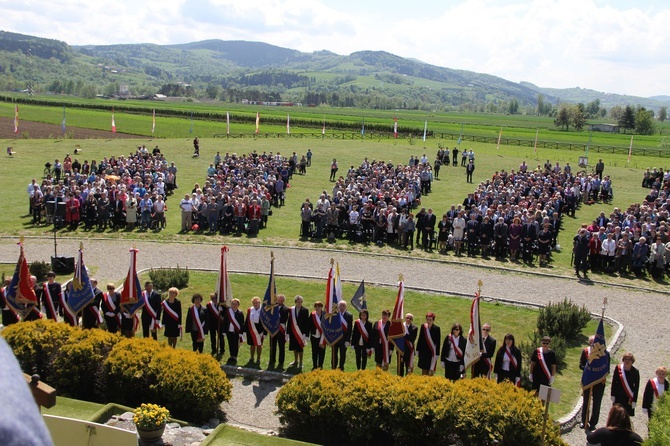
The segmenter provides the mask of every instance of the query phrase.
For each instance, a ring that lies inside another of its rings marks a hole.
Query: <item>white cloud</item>
[[[79,0],[10,2],[1,0],[0,29],[62,40],[74,45],[130,43],[182,43],[210,39],[261,41],[309,52],[324,49],[343,54],[364,50],[383,50],[406,57],[412,57],[437,65],[492,74],[514,81],[526,80],[541,86],[561,88],[578,86],[603,91],[647,96],[670,93],[665,80],[670,52],[664,37],[670,18],[670,6],[658,0],[644,0],[629,4],[623,0],[463,0],[459,1],[425,0],[415,5],[397,0],[310,0],[257,0],[252,2],[235,0],[163,0],[100,2],[84,2]]]

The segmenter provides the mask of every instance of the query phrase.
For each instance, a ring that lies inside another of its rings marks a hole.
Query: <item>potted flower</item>
[[[153,440],[161,437],[164,432],[167,421],[168,422],[170,415],[169,411],[164,407],[154,404],[147,404],[143,403],[140,407],[136,408],[133,412],[133,421],[136,427],[137,432],[141,439],[148,440]]]

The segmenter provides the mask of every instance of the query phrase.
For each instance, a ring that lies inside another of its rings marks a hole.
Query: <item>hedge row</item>
[[[649,439],[643,444],[646,446],[666,446],[670,444],[670,397],[667,388],[666,391],[657,403],[657,406],[649,423]]]
[[[401,378],[386,372],[372,371],[345,373],[337,371],[317,371],[296,376],[281,389],[277,397],[277,405],[283,434],[291,438],[328,445],[343,444],[396,444],[464,445],[481,446],[494,444],[505,445],[541,445],[543,404],[530,393],[508,384],[499,385],[486,379],[463,380],[453,383],[444,378],[413,375]],[[546,446],[564,445],[558,427],[550,420],[547,427]]]
[[[217,361],[207,355],[201,355],[181,349],[172,349],[153,340],[136,338],[128,339],[100,330],[84,330],[51,321],[41,320],[14,324],[4,329],[1,334],[12,348],[24,372],[29,374],[38,373],[42,380],[55,387],[60,395],[97,402],[114,402],[133,407],[149,402],[165,405],[175,417],[191,421],[200,421],[213,417],[222,402],[230,400],[232,386]]]

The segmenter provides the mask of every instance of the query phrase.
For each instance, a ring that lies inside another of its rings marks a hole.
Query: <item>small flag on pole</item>
[[[287,118],[286,125],[287,134],[291,135],[290,134],[290,116],[291,115],[287,114]]]
[[[364,117],[363,117],[361,133],[362,137],[364,137],[365,131],[365,122]]]
[[[268,284],[261,308],[260,319],[262,324],[271,336],[275,336],[282,328],[280,311],[277,304],[276,293],[276,287],[274,273],[274,255],[271,251],[271,264],[270,275]]]
[[[398,291],[395,302],[391,320],[391,324],[389,328],[388,339],[392,341],[400,352],[404,352],[405,342],[404,343],[405,328],[403,323],[404,319],[404,282],[401,275],[398,285]]]
[[[156,119],[155,109],[153,109],[152,112],[152,129],[151,131],[152,135],[155,133]]]
[[[323,119],[322,135],[325,136],[326,126],[325,113]]]
[[[229,112],[226,112],[226,134],[229,135],[230,133],[230,119]]]
[[[227,307],[229,307],[233,299],[232,289],[228,275],[228,265],[226,253],[230,251],[227,246],[222,246],[221,251],[219,274],[217,280],[216,291],[218,302],[223,304]]]
[[[537,129],[536,130],[536,136],[534,144],[534,152],[536,156],[537,154],[537,145],[539,132],[539,128]]]
[[[114,107],[112,110],[112,120],[111,125],[112,129],[112,133],[116,133],[116,127],[114,113]]]
[[[631,139],[628,154],[628,158],[627,162],[630,163],[631,157],[632,155],[633,139],[635,137],[631,136]]]
[[[459,145],[461,144],[463,131],[463,122],[461,128],[461,129],[457,143]]]
[[[256,117],[255,125],[256,125],[255,133],[258,134],[259,132],[260,117],[259,112],[257,112]]]
[[[394,117],[394,128],[393,126],[394,138],[397,139],[398,137],[398,121],[397,117]]]
[[[502,126],[499,133],[499,135],[497,143],[497,147],[496,149],[498,150],[500,146],[502,134]]]
[[[424,141],[426,141],[427,129],[427,120],[426,120],[424,125],[423,140]]]
[[[475,294],[471,307],[470,320],[470,326],[466,346],[464,353],[464,368],[466,369],[475,363],[480,359],[483,342],[481,334],[481,326],[479,310],[480,293],[479,289]]]
[[[341,299],[341,281],[339,275],[339,264],[335,270],[333,260],[331,260],[331,267],[328,274],[325,301],[324,313],[322,316],[322,325],[324,337],[327,344],[331,346],[339,341],[342,337],[344,332],[343,329],[342,320],[338,311],[338,304]]]
[[[352,305],[356,310],[360,312],[365,309],[367,309],[367,302],[365,296],[365,289],[364,280],[360,283],[359,287],[351,300]]]
[[[18,134],[19,128],[19,110],[18,105],[15,105],[14,127],[14,133],[17,134]]]
[[[63,108],[63,114],[62,118],[61,127],[63,135],[65,135],[66,131],[66,110],[64,105]]]

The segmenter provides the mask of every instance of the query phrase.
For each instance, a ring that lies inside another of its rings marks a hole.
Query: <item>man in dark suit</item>
[[[588,401],[592,401],[592,406],[588,423],[589,429],[594,430],[598,422],[600,415],[601,404],[605,388],[605,380],[583,391],[583,404],[582,409],[580,429],[584,428],[587,422],[586,417],[586,405]],[[589,346],[583,349],[580,358],[579,368],[583,371],[588,361],[595,340],[595,336],[593,334],[589,339]],[[605,351],[607,356],[609,361],[609,352]],[[609,372],[609,364],[608,362],[607,369]]]
[[[161,295],[153,290],[153,286],[152,282],[148,281],[145,284],[145,289],[142,294],[145,304],[142,312],[141,319],[143,334],[143,338],[148,338],[150,334],[153,339],[157,341],[157,330],[160,324],[162,306],[161,305]]]
[[[436,216],[433,212],[433,208],[429,208],[427,214],[423,217],[421,227],[422,231],[424,232],[423,237],[423,244],[424,250],[428,250],[431,246],[434,238],[435,227],[436,223]]]
[[[463,202],[463,206],[466,211],[469,211],[472,206],[476,204],[476,201],[474,197],[474,194],[470,193],[464,200]]]
[[[466,167],[466,180],[469,184],[473,182],[473,175],[475,168],[474,160],[470,160]]]
[[[338,368],[343,371],[346,360],[346,353],[350,344],[353,326],[353,317],[351,313],[347,311],[347,303],[344,301],[338,301],[338,313],[342,326],[342,338],[337,343],[332,346],[334,353],[332,367],[333,369]]]
[[[405,327],[403,363],[399,369],[400,371],[399,376],[404,376],[413,373],[415,344],[418,333],[418,327],[413,324],[413,316],[411,313],[407,313],[405,317],[404,327]]]
[[[505,255],[507,243],[508,230],[509,228],[503,217],[499,217],[498,221],[494,227],[494,240],[495,246],[496,258],[503,258]]]
[[[533,258],[533,254],[534,244],[538,236],[538,229],[536,223],[536,221],[529,216],[526,222],[523,226],[522,231],[522,238],[523,258],[524,262],[532,263]]]
[[[474,256],[478,243],[478,239],[480,231],[480,223],[477,218],[477,214],[473,213],[470,216],[470,220],[466,224],[466,236],[468,244],[467,248],[468,256]]]
[[[424,217],[427,213],[425,208],[421,208],[419,212],[416,214],[415,219],[417,231],[416,244],[417,246],[421,246],[420,242],[423,234],[424,233],[423,228],[423,221]]]
[[[88,329],[97,328],[102,321],[99,310],[102,299],[103,292],[97,287],[98,283],[96,279],[92,278],[90,280],[93,291],[94,298],[82,311],[82,325],[84,329]]]
[[[496,352],[496,348],[497,340],[490,335],[491,329],[491,324],[485,323],[482,327],[482,338],[484,346],[484,350],[481,354],[480,360],[475,363],[473,367],[473,378],[479,377],[483,377],[490,379],[493,366],[492,359]]]
[[[587,233],[586,229],[582,228],[579,232],[577,236],[574,237],[573,242],[574,264],[577,276],[580,277],[579,270],[582,269],[584,274],[585,279],[587,277],[588,261],[589,245],[589,241],[587,237]]]
[[[276,294],[277,308],[280,313],[280,329],[275,335],[270,337],[270,355],[268,368],[274,368],[276,359],[278,359],[277,367],[278,368],[283,368],[285,356],[286,333],[286,329],[289,313],[289,308],[284,304],[285,300],[285,295],[281,294]],[[277,357],[277,351],[278,353],[278,358]]]

